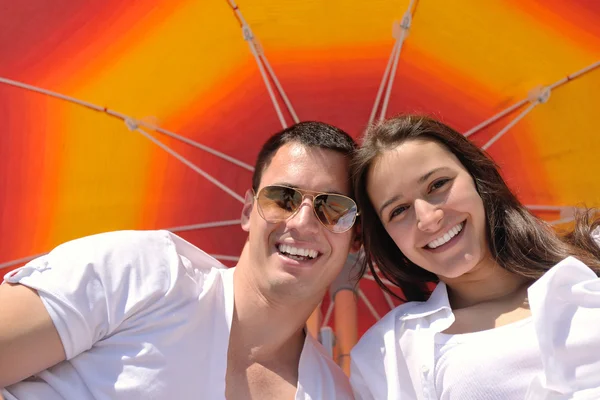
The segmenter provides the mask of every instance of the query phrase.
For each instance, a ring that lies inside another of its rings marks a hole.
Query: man
[[[290,127],[269,139],[258,156],[251,189],[247,191],[242,212],[242,227],[249,235],[237,266],[229,270],[196,247],[166,231],[131,231],[102,234],[69,242],[6,276],[0,291],[0,384],[6,399],[219,399],[338,399],[353,398],[345,376],[314,339],[304,331],[306,321],[342,268],[350,250],[358,247],[353,227],[357,213],[356,204],[349,198],[351,190],[347,164],[355,145],[349,136],[337,128],[319,122],[305,122]]]

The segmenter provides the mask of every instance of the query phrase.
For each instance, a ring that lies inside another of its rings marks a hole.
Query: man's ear
[[[350,251],[351,253],[355,253],[359,252],[362,246],[362,227],[359,221],[356,225],[354,228],[354,235]]]
[[[254,200],[254,192],[249,188],[246,192],[244,205],[242,209],[241,220],[241,226],[244,231],[249,232],[250,226],[250,217],[252,212]]]

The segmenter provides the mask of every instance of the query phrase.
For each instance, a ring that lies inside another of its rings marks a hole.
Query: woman
[[[548,225],[531,214],[508,188],[493,161],[482,151],[457,132],[440,122],[421,116],[400,116],[381,123],[369,129],[353,165],[357,200],[362,214],[366,264],[376,278],[376,267],[382,276],[401,288],[408,302],[393,310],[366,333],[352,352],[352,382],[358,399],[563,399],[571,398],[600,399],[600,258],[600,232],[598,219],[590,222],[589,213],[579,216],[573,232],[560,236]]]

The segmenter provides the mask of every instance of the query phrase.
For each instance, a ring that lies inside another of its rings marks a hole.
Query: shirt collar
[[[450,305],[446,286],[443,282],[439,282],[426,302],[416,302],[400,316],[400,320],[404,321],[426,317],[438,313],[444,313],[444,316],[452,315],[452,311]]]

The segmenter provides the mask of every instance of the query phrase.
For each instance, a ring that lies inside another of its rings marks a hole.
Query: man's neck
[[[304,328],[307,320],[314,309],[320,302],[313,299],[296,299],[290,296],[265,293],[245,270],[236,268],[234,275],[234,313],[232,321],[230,344],[235,347],[238,356],[247,357],[249,362],[267,360],[277,357],[281,359],[299,359],[304,343],[305,335]]]

